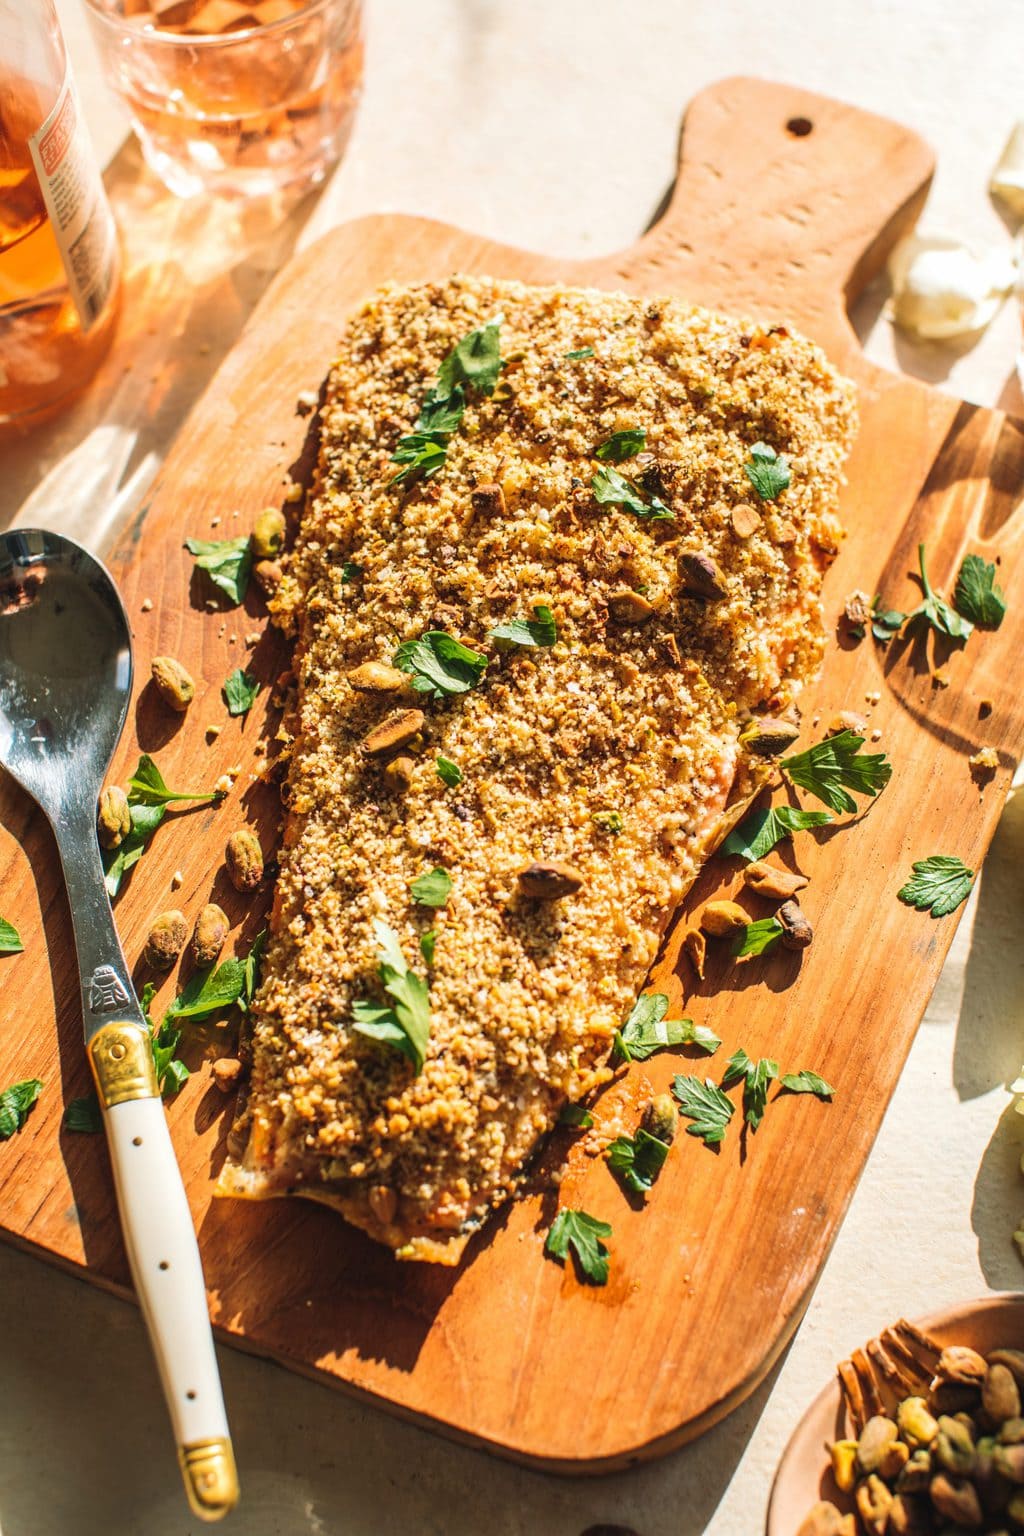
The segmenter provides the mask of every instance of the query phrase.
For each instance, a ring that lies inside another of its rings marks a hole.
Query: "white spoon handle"
[[[123,1233],[134,1281],[163,1384],[189,1500],[196,1515],[205,1520],[221,1519],[237,1502],[238,1484],[208,1313],[204,1281],[192,1217],[174,1153],[145,1032],[132,1022],[113,1022],[103,1026],[89,1043],[89,1054],[103,1110]]]

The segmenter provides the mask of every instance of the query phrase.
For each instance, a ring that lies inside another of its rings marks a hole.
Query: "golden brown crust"
[[[452,1259],[491,1208],[511,1192],[530,1153],[565,1103],[606,1078],[610,1039],[642,985],[667,921],[735,807],[746,803],[768,771],[742,754],[738,732],[750,711],[784,708],[818,667],[824,642],[818,596],[822,571],[838,537],[834,511],[853,419],[852,393],[809,342],[666,301],[457,277],[446,284],[382,290],[351,323],[327,393],[317,482],[274,608],[297,634],[298,712],[286,788],[288,814],[265,972],[255,1011],[249,1141],[240,1164],[226,1169],[220,1192],[322,1198],[404,1256]],[[481,686],[444,702],[413,700],[425,711],[408,782],[390,779],[360,745],[397,701],[351,688],[346,672],[368,662],[390,664],[398,643],[443,628],[489,657]],[[458,339],[500,313],[504,368],[499,399],[472,395],[440,476],[405,489],[391,485],[396,439],[411,428],[440,362]],[[424,1071],[350,1029],[355,999],[381,1001],[373,920],[394,928],[410,966],[426,975],[418,939],[437,932],[430,986],[431,1033]],[[592,497],[593,449],[617,429],[644,426],[652,462],[624,464],[674,509],[674,522],[647,521]],[[753,494],[743,467],[758,440],[789,456],[793,482],[778,501],[758,503],[759,526],[739,538],[731,514]],[[489,629],[542,603],[553,609],[559,640],[549,649],[504,651],[488,639]],[[535,859],[569,864],[584,877],[579,892],[550,903],[523,898],[516,873]],[[450,871],[452,896],[437,913],[412,904],[408,884],[436,864]],[[726,596],[708,601],[686,595],[695,552],[715,564]],[[641,625],[610,621],[609,597],[639,588],[655,610]],[[448,789],[435,772],[438,754],[459,764],[462,784]],[[599,818],[609,810],[622,818],[617,836]],[[596,356],[571,362],[565,353],[589,345]]]

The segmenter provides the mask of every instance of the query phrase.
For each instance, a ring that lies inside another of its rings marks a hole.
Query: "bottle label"
[[[28,145],[83,333],[87,333],[102,313],[114,283],[117,263],[116,232],[99,169],[87,134],[72,76],[69,69],[54,107]]]

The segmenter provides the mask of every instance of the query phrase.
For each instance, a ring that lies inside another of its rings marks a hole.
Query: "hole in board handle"
[[[165,1271],[169,1270],[170,1266],[169,1261],[165,1260],[160,1260],[158,1266],[161,1271]]]
[[[143,1145],[143,1138],[139,1136],[135,1136],[132,1140],[132,1144],[137,1147]]]
[[[788,120],[786,124],[786,130],[790,135],[800,138],[808,136],[813,130],[813,124],[811,120],[802,116],[797,116]]]

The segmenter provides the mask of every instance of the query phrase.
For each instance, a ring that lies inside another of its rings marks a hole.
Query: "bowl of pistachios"
[[[813,1402],[791,1437],[775,1478],[767,1518],[767,1536],[955,1536],[956,1532],[1001,1533],[1024,1532],[1024,1294],[1006,1292],[959,1305],[913,1322],[899,1320],[838,1364],[836,1377]]]

